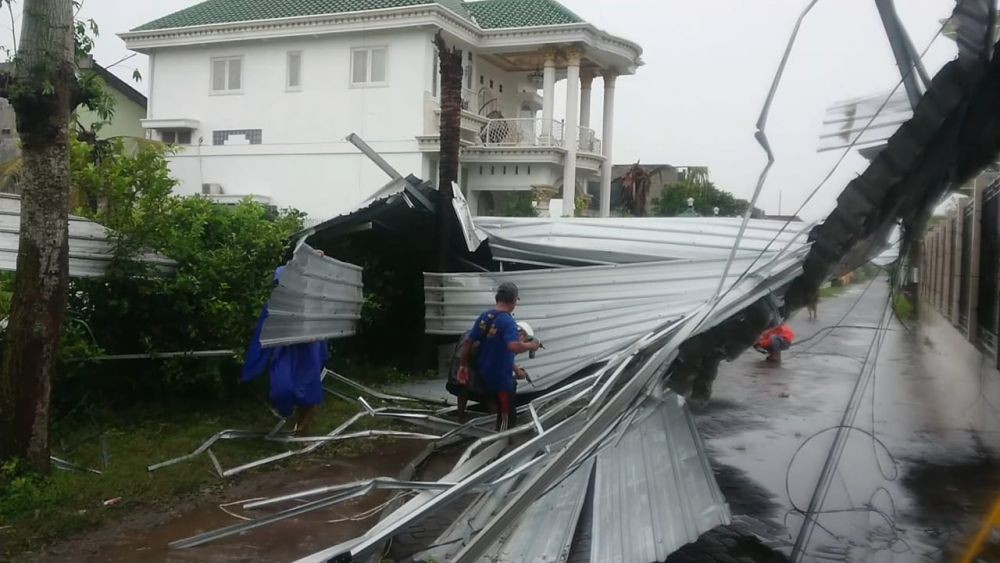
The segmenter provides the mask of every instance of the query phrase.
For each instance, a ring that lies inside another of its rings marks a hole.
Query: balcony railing
[[[585,127],[578,127],[577,148],[580,152],[595,154],[602,154],[602,143],[600,139],[597,139],[595,131],[593,129]]]
[[[550,120],[547,128],[545,120],[536,118],[515,118],[511,119],[492,119],[481,129],[479,137],[482,146],[495,147],[564,147],[564,138],[563,125],[560,121]]]
[[[480,130],[479,139],[482,146],[491,147],[566,147],[564,122],[553,120],[546,121],[539,118],[514,118],[512,119],[492,119]],[[601,154],[601,142],[597,139],[593,130],[588,128],[579,128],[579,132],[577,137],[578,149],[582,152]]]
[[[480,102],[480,98],[477,92],[473,90],[462,88],[463,110],[475,113],[478,113]]]

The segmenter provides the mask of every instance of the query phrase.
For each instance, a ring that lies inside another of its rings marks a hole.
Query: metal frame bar
[[[926,71],[922,68],[922,64],[914,64],[920,58],[914,58],[915,50],[897,13],[893,0],[874,0],[884,27],[909,101],[912,109],[916,109],[923,94],[920,84],[917,80],[918,73],[925,83],[929,83]],[[916,67],[917,73],[913,72]]]

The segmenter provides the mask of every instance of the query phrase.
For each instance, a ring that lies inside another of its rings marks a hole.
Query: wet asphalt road
[[[1000,490],[1000,374],[935,311],[924,312],[918,325],[908,329],[892,318],[879,350],[873,379],[866,391],[850,435],[806,552],[813,560],[895,562],[950,560],[964,549]],[[838,424],[877,330],[888,296],[888,284],[882,279],[850,287],[842,296],[819,303],[819,321],[808,321],[804,312],[791,322],[797,342],[779,365],[765,363],[752,349],[735,362],[722,365],[709,406],[695,410],[700,429],[715,464],[718,480],[735,514],[749,516],[788,530],[785,539],[792,543],[803,520],[793,507],[806,507],[836,432],[823,430]],[[873,432],[880,444],[863,431]]]

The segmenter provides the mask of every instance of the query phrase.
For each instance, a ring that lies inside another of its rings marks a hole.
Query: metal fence
[[[972,270],[972,258],[974,210],[974,206],[965,206],[961,214],[961,242],[960,253],[959,292],[958,306],[959,328],[964,332],[968,332],[970,317],[969,311],[971,292],[970,284],[961,281],[970,279]]]
[[[983,196],[983,209],[981,217],[981,240],[978,315],[978,343],[991,351],[995,351],[997,330],[997,276],[998,272],[997,253],[1000,248],[1000,232],[998,232],[998,219],[1000,219],[1000,185],[993,183]]]
[[[971,196],[958,200],[942,220],[936,221],[925,236],[921,249],[920,262],[920,298],[924,307],[933,307],[952,323],[965,337],[1000,364],[998,349],[998,333],[1000,329],[1000,180],[988,186],[977,188]]]

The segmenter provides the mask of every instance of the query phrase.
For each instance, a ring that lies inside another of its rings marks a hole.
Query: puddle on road
[[[981,525],[993,502],[997,501],[1000,494],[1000,459],[982,451],[979,455],[962,460],[921,461],[909,467],[902,477],[902,484],[911,492],[915,509],[912,513],[905,515],[905,519],[921,527],[925,534],[938,540],[939,546],[954,552],[963,549],[967,541]]]
[[[717,462],[713,458],[711,462],[713,471],[720,489],[729,504],[733,514],[746,515],[764,521],[774,521],[780,517],[781,505],[775,502],[771,493],[765,488],[755,481],[744,471],[738,468]]]

